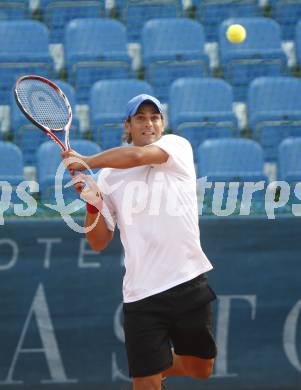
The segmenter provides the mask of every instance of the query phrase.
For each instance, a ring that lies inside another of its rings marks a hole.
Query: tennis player
[[[163,135],[164,121],[161,103],[154,97],[147,95],[139,95],[128,101],[125,125],[125,138],[132,146],[114,148],[90,157],[80,155],[73,151],[63,152],[63,158],[76,157],[82,159],[83,163],[73,163],[67,167],[74,170],[85,170],[85,163],[92,169],[101,168],[94,198],[81,194],[82,198],[88,201],[85,227],[91,226],[98,218],[96,226],[86,236],[92,248],[97,251],[103,250],[111,240],[117,222],[125,254],[125,265],[126,271],[123,282],[123,301],[125,342],[130,375],[133,379],[133,390],[158,390],[166,387],[162,379],[171,376],[187,376],[203,380],[210,376],[217,351],[212,332],[212,322],[211,301],[217,298],[207,282],[206,272],[212,269],[212,265],[203,252],[200,244],[195,172],[191,145],[186,139],[172,134]],[[88,182],[91,189],[91,178],[79,173],[74,187],[80,192],[83,188],[83,182]]]

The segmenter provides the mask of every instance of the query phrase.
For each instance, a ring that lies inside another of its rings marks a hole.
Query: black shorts
[[[132,303],[123,303],[125,342],[129,367],[129,375],[133,377],[150,376],[161,372],[172,366],[172,354],[171,347],[173,347],[176,354],[196,356],[205,359],[215,358],[217,352],[215,343],[212,333],[212,315],[210,302],[217,297],[209,286],[205,275],[201,275],[191,280],[160,293]]]

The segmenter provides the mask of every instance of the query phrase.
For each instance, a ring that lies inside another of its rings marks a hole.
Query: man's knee
[[[192,377],[196,379],[207,379],[211,376],[213,369],[214,359],[203,359],[192,357],[194,358],[188,359],[184,362],[185,369],[186,367],[186,372]]]
[[[160,374],[155,374],[157,375],[153,375],[144,377],[134,377],[133,380],[134,390],[160,390],[161,388],[161,383],[162,375]]]

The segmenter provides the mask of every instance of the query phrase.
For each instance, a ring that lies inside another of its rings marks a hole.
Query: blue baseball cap
[[[158,109],[161,114],[163,115],[163,108],[159,100],[154,97],[150,95],[144,94],[140,94],[131,99],[127,104],[126,111],[126,117],[128,118],[135,115],[137,112],[141,104],[147,101],[149,101],[155,105]]]

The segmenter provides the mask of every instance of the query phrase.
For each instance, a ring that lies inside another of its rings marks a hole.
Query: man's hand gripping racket
[[[76,190],[80,195],[80,198],[88,204],[93,206],[99,211],[101,211],[103,207],[103,200],[99,189],[96,183],[91,176],[82,173],[78,173],[73,179],[73,183]]]

